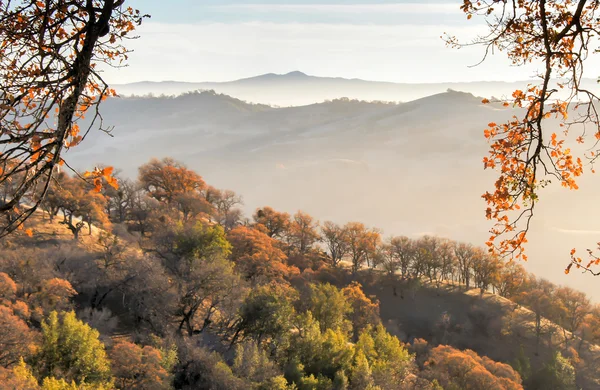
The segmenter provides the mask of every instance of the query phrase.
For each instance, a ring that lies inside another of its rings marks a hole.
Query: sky
[[[227,81],[269,73],[282,74],[297,70],[311,75],[397,82],[423,82],[500,80],[505,81],[523,80],[535,75],[535,67],[524,68],[511,66],[502,54],[491,57],[479,66],[471,67],[481,59],[483,47],[476,47],[459,50],[448,48],[440,37],[447,31],[466,42],[486,30],[483,21],[467,20],[459,8],[461,0],[406,1],[372,0],[131,0],[128,4],[152,16],[138,29],[139,39],[127,43],[135,51],[130,55],[129,68],[105,71],[105,79],[113,84],[141,81]]]

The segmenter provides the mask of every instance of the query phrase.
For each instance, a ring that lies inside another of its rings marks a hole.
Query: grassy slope
[[[398,282],[398,296],[394,296],[389,282],[381,281],[381,275],[379,271],[368,270],[360,273],[358,277],[364,288],[366,294],[379,300],[382,321],[391,333],[397,335],[401,340],[408,341],[414,338],[423,338],[434,344],[443,343],[463,349],[468,348],[498,361],[509,362],[513,360],[522,345],[534,368],[538,367],[549,358],[550,354],[565,342],[564,335],[570,338],[570,334],[548,320],[544,320],[545,328],[555,328],[554,332],[543,336],[553,347],[540,347],[536,356],[536,338],[532,330],[535,316],[529,309],[519,306],[507,299],[487,292],[481,295],[479,289],[466,290],[464,286],[443,283],[440,287],[423,281],[416,289]],[[34,231],[33,237],[27,237],[23,231],[18,231],[8,240],[7,245],[12,248],[25,247],[41,247],[56,246],[73,241],[73,236],[57,216],[52,223],[42,212],[36,212],[26,226]],[[89,253],[100,253],[101,247],[98,243],[98,237],[102,230],[94,227],[90,236],[86,226],[82,231],[77,245]],[[600,346],[585,344],[581,350],[581,356],[589,366],[600,361]],[[446,314],[450,316],[446,326],[440,326],[441,319]],[[597,385],[600,389],[600,371],[594,375]],[[568,342],[576,349],[579,345],[579,339]],[[129,246],[130,251],[138,250]],[[402,289],[404,298],[399,295]]]

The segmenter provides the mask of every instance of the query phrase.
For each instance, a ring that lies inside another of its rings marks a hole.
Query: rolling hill
[[[340,223],[357,220],[382,229],[385,234],[403,234],[411,236],[428,233],[481,244],[487,239],[489,226],[484,216],[485,205],[480,195],[494,185],[495,173],[484,171],[481,161],[488,149],[482,132],[489,121],[502,122],[516,112],[497,105],[482,105],[481,98],[469,93],[450,90],[405,103],[384,103],[342,99],[296,107],[278,108],[245,102],[233,97],[211,91],[191,93],[175,97],[138,97],[109,99],[102,108],[104,123],[114,125],[113,138],[94,130],[81,145],[66,154],[67,161],[77,169],[88,169],[95,163],[110,164],[121,170],[124,176],[137,177],[136,167],[152,158],[170,156],[185,163],[218,187],[232,189],[244,196],[246,214],[265,204],[290,213],[302,208],[322,221],[330,219]],[[600,215],[597,209],[589,209],[598,185],[595,177],[584,177],[580,182],[581,190],[574,194],[552,186],[544,191],[530,235],[528,270],[557,283],[574,286],[592,295],[600,293],[600,286],[589,276],[563,273],[571,247],[585,248],[597,241],[594,222]]]
[[[515,82],[483,81],[477,82],[433,83],[398,83],[314,76],[298,71],[294,71],[286,74],[266,74],[244,79],[225,82],[180,82],[174,81],[152,82],[142,82],[112,85],[121,96],[139,95],[176,95],[197,90],[213,90],[248,101],[281,106],[299,106],[335,99],[343,96],[363,100],[401,101],[405,102],[444,92],[449,88],[472,93],[478,96],[510,96],[515,89],[522,89],[534,79]],[[583,83],[589,90],[599,90],[595,79],[584,79]]]

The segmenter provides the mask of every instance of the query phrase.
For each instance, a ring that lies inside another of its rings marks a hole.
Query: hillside
[[[87,170],[95,164],[110,164],[122,171],[123,177],[137,177],[136,167],[152,157],[173,156],[197,171],[211,183],[243,194],[247,214],[266,204],[287,211],[305,210],[323,220],[349,221],[359,220],[390,233],[401,231],[414,237],[427,232],[481,244],[487,239],[489,226],[484,215],[485,205],[479,196],[493,186],[494,172],[484,172],[481,162],[488,149],[482,132],[489,121],[501,123],[516,112],[496,105],[483,105],[480,98],[468,93],[448,91],[406,103],[390,104],[342,99],[299,107],[277,108],[246,103],[232,97],[211,92],[196,93],[174,98],[131,98],[109,99],[103,107],[104,125],[115,126],[111,136],[93,130],[81,145],[66,154],[67,161],[77,169]],[[543,201],[538,205],[539,214],[531,230],[528,269],[555,282],[578,287],[593,295],[600,293],[600,287],[584,276],[563,274],[571,247],[589,247],[600,211],[586,209],[586,199],[593,200],[599,185],[593,176],[583,175],[578,193],[570,194],[555,186],[544,191]],[[560,206],[566,202],[571,204],[569,214],[562,212]]]
[[[299,106],[344,97],[363,100],[401,101],[405,102],[444,92],[448,89],[464,91],[480,96],[510,96],[515,89],[524,88],[530,80],[510,83],[490,81],[483,82],[445,83],[422,83],[418,84],[369,81],[365,80],[312,76],[299,71],[295,71],[285,74],[266,74],[249,78],[225,82],[177,82],[173,81],[155,82],[143,82],[111,85],[123,96],[138,95],[176,95],[197,90],[212,90],[253,102],[283,106]],[[592,91],[598,89],[594,79],[586,79],[583,84]]]
[[[363,285],[365,294],[377,303],[382,322],[389,332],[410,345],[417,339],[427,340],[432,346],[449,345],[462,350],[469,349],[500,362],[514,363],[520,348],[529,359],[534,370],[540,369],[551,358],[556,347],[566,351],[565,341],[574,350],[578,350],[577,359],[582,359],[587,363],[578,368],[586,390],[600,386],[600,371],[594,369],[594,362],[600,361],[600,347],[585,342],[565,331],[557,325],[544,318],[544,328],[554,330],[544,335],[542,348],[537,348],[535,335],[532,331],[535,315],[531,310],[501,296],[487,292],[481,293],[479,289],[466,289],[464,284],[446,281],[441,284],[430,283],[424,277],[416,283],[392,282],[378,269],[368,269],[354,275],[340,269],[321,270],[321,272],[303,273],[304,283],[297,279],[291,283],[300,286],[310,280],[332,282],[342,289],[356,279]],[[96,258],[100,268],[107,249],[99,240],[106,233],[103,229],[94,227],[91,234],[84,233],[79,240],[73,241],[72,235],[60,221],[58,217],[52,222],[41,212],[36,212],[27,224],[35,232],[31,238],[21,231],[3,243],[8,258],[0,254],[0,264],[5,264],[13,252],[21,252],[24,259],[30,259],[38,250],[53,254],[46,261],[59,261],[58,274],[65,274],[79,293],[75,299],[77,312],[101,330],[105,342],[110,345],[133,338],[140,331],[137,325],[128,318],[128,299],[124,292],[109,295],[103,305],[113,309],[112,313],[99,317],[86,317],[86,307],[98,298],[92,291],[102,291],[103,276],[95,271],[89,261]],[[120,246],[122,253],[112,252],[120,258],[133,258],[142,255],[133,237],[120,230],[127,242]],[[391,283],[396,283],[403,292],[403,297],[392,295]],[[218,341],[203,340],[217,350],[226,353]],[[122,277],[129,281],[129,270]]]

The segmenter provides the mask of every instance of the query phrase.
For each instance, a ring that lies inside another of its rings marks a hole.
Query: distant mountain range
[[[137,95],[142,96],[151,94],[155,96],[166,95],[176,95],[197,90],[211,90],[233,96],[246,101],[279,106],[299,106],[343,97],[371,101],[382,101],[405,102],[444,92],[449,89],[472,93],[477,96],[510,96],[515,89],[524,89],[530,81],[499,82],[425,83],[416,84],[368,81],[364,80],[310,76],[298,71],[281,75],[272,73],[254,77],[227,82],[200,82],[196,83],[171,81],[157,82],[142,82],[127,84],[117,84],[112,86],[123,96]],[[582,84],[588,89],[600,91],[595,79],[585,79]]]
[[[490,121],[501,123],[519,112],[498,104],[481,104],[482,97],[451,90],[404,103],[369,102],[347,99],[283,108],[248,103],[231,96],[214,92],[190,93],[175,97],[140,97],[108,99],[101,108],[104,123],[116,126],[111,137],[100,131],[92,131],[81,145],[66,154],[67,162],[79,169],[90,169],[96,163],[111,164],[131,178],[137,177],[137,167],[153,157],[172,157],[185,163],[204,177],[207,182],[218,187],[231,189],[243,195],[247,215],[257,208],[266,205],[292,213],[301,209],[323,221],[327,219],[342,223],[353,220],[383,229],[386,234],[416,235],[430,233],[481,244],[487,239],[490,226],[484,215],[485,204],[480,195],[492,188],[497,172],[483,171],[482,159],[489,149],[482,133]],[[565,277],[563,270],[568,261],[568,252],[573,247],[585,248],[598,241],[597,236],[576,230],[596,230],[595,221],[600,220],[600,209],[588,206],[595,203],[600,188],[597,176],[585,175],[580,182],[581,189],[573,194],[554,185],[543,191],[542,203],[538,204],[529,247],[529,270],[558,283],[573,284],[591,294],[600,293],[600,285],[585,284],[590,278],[573,274]],[[282,76],[264,76],[244,81],[250,84],[280,80]],[[286,80],[309,77],[300,74],[283,76]]]

